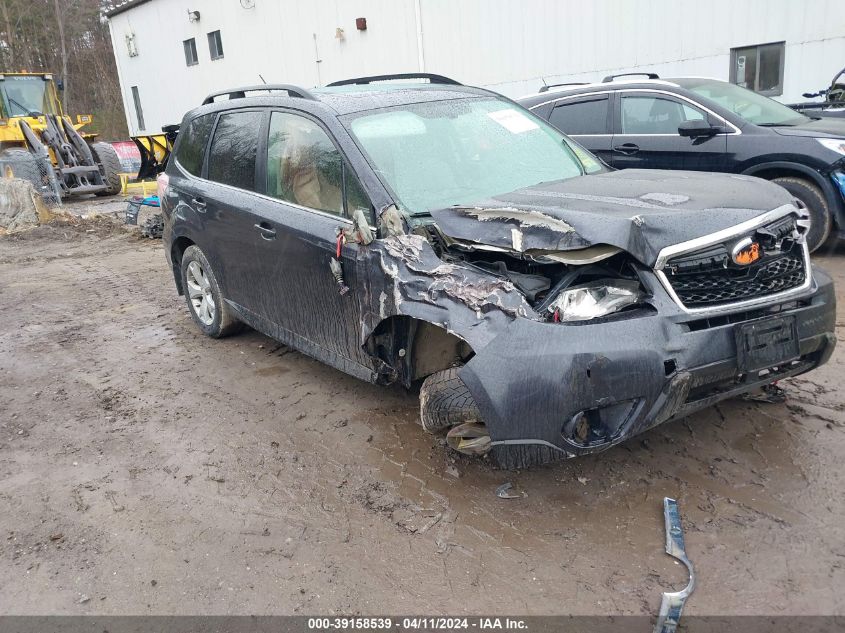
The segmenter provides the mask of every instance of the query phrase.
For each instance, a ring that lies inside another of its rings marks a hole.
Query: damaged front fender
[[[362,325],[362,340],[366,340],[382,320],[398,315],[411,317],[437,325],[464,340],[475,350],[485,346],[516,317],[540,318],[523,296],[510,281],[466,265],[441,261],[426,238],[413,234],[400,234],[373,241],[366,249],[361,249],[359,265],[364,268],[370,281]]]

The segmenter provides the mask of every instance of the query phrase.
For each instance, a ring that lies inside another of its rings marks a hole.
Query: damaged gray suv
[[[827,361],[834,347],[834,294],[830,277],[810,264],[806,242],[807,212],[784,188],[754,177],[675,171],[611,170],[576,143],[507,98],[435,75],[362,77],[311,91],[289,85],[255,86],[213,94],[183,119],[172,157],[159,181],[166,254],[194,322],[209,337],[227,336],[244,323],[277,340],[356,377],[381,384],[420,385],[421,423],[428,432],[445,433],[450,446],[463,453],[488,454],[504,467],[518,467],[601,451],[649,428],[778,380],[806,372]]]

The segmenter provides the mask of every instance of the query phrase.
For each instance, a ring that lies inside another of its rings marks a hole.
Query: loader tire
[[[2,176],[6,178],[17,178],[29,181],[34,185],[37,191],[40,191],[44,179],[38,167],[37,157],[25,149],[17,148],[10,148],[0,152],[0,161],[2,161]]]
[[[110,143],[103,142],[96,142],[89,145],[95,160],[99,163],[100,171],[104,182],[107,186],[106,190],[97,193],[98,196],[115,195],[121,191],[121,183],[120,179],[121,165],[119,158],[115,150]]]
[[[423,429],[430,433],[436,433],[462,423],[474,421],[481,422],[480,413],[474,400],[466,385],[458,375],[460,367],[453,367],[432,374],[425,379],[420,390],[420,421]]]

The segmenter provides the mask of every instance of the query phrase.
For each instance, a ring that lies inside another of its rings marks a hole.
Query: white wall
[[[599,80],[608,73],[647,70],[666,75],[701,75],[728,79],[731,48],[786,40],[784,94],[777,99],[788,102],[801,100],[801,93],[823,88],[845,63],[845,0],[606,0],[242,0],[152,0],[111,18],[110,25],[130,132],[157,132],[162,125],[177,122],[211,90],[260,83],[259,74],[268,82],[293,83],[309,87],[352,76],[423,70],[448,75],[468,84],[487,86],[513,97],[534,92],[544,82]],[[221,29],[225,58],[210,61],[206,33]],[[195,37],[200,64],[189,68],[185,65],[182,40]],[[130,88],[138,85],[147,129],[138,130]],[[133,31],[139,55],[129,58],[124,37]],[[356,17],[367,17],[368,30],[359,33],[355,27]],[[200,22],[189,23],[187,10],[200,10]],[[342,41],[334,36],[337,27],[345,29]]]

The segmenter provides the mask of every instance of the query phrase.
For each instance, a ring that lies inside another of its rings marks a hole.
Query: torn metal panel
[[[365,340],[380,321],[394,315],[410,316],[438,325],[468,342],[474,349],[485,345],[516,317],[540,318],[511,281],[497,277],[475,267],[442,261],[424,237],[412,234],[402,234],[374,241],[366,249],[362,249],[359,265],[367,269],[371,281],[369,314],[364,320],[362,335]]]
[[[514,251],[571,251],[599,245],[607,245],[624,250],[644,264],[653,266],[660,250],[668,246],[726,229],[754,218],[765,212],[794,204],[793,197],[782,188],[770,182],[751,177],[692,172],[630,169],[540,184],[472,203],[433,211],[431,215],[440,231],[452,239]]]
[[[677,501],[667,497],[664,501],[664,513],[666,537],[665,552],[685,565],[689,574],[689,580],[687,585],[683,590],[676,592],[664,592],[657,621],[653,633],[674,633],[677,629],[684,605],[687,599],[693,592],[695,585],[695,576],[692,564],[686,555],[684,538]]]

